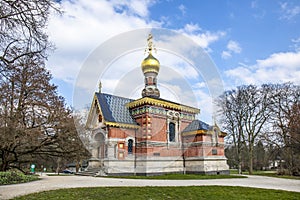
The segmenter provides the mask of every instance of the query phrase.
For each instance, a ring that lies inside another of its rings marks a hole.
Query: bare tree
[[[268,161],[266,159],[266,151],[263,143],[260,139],[254,147],[254,163],[253,165],[254,169],[258,170],[262,170],[266,168],[267,166],[268,168]]]
[[[56,157],[61,157],[63,161],[64,160],[68,161],[69,162],[75,162],[76,166],[76,172],[78,172],[80,167],[82,166],[83,161],[87,159],[91,156],[84,143],[85,142],[80,136],[79,130],[78,129],[75,125],[75,123],[79,120],[78,116],[74,116],[74,113],[67,115],[63,121],[61,121],[60,125],[56,127],[56,131],[57,137],[56,136],[55,146],[51,146],[53,150],[59,150],[58,155],[57,153]],[[51,153],[52,151],[46,148],[46,152]]]
[[[253,154],[254,146],[258,138],[262,133],[269,118],[271,113],[269,108],[271,101],[270,103],[270,99],[274,98],[272,96],[273,94],[271,89],[265,85],[260,88],[250,85],[243,89],[244,95],[244,104],[245,114],[243,117],[245,134],[243,134],[243,139],[244,143],[247,147],[249,155],[249,174],[253,174]]]
[[[1,75],[0,86],[2,89],[0,96],[0,104],[1,110],[0,114],[1,124],[1,141],[3,141],[0,145],[2,162],[1,165],[1,170],[6,170],[11,164],[23,162],[23,158],[26,160],[25,156],[38,150],[43,146],[51,143],[51,139],[55,133],[54,128],[59,122],[61,115],[60,111],[65,109],[64,104],[64,99],[56,94],[56,86],[50,84],[51,76],[49,72],[43,67],[43,59],[37,55],[29,57],[24,57],[19,59],[14,64],[10,64]]]
[[[270,108],[271,110],[269,131],[264,134],[264,140],[270,145],[277,146],[275,147],[281,151],[277,153],[280,155],[281,160],[284,160],[285,167],[290,175],[294,167],[293,158],[293,151],[291,143],[292,139],[291,138],[292,131],[291,130],[293,126],[292,124],[294,119],[296,119],[294,114],[297,113],[295,109],[295,105],[299,104],[300,100],[300,90],[299,86],[296,86],[291,83],[286,83],[284,84],[277,84],[268,86],[273,93],[273,97],[271,100],[272,102]],[[279,171],[283,174],[283,168]],[[282,164],[279,166],[283,167]]]
[[[290,138],[291,136],[290,145],[292,153],[292,160],[289,162],[292,163],[291,172],[294,175],[300,175],[300,103],[298,102],[297,104],[293,105],[292,110],[293,111],[290,117]]]
[[[1,25],[0,34],[0,72],[5,69],[8,65],[13,64],[17,60],[23,57],[35,55],[38,55],[46,58],[46,51],[52,48],[50,43],[48,42],[48,38],[45,27],[47,26],[47,22],[50,10],[54,10],[59,11],[55,6],[54,2],[50,0],[32,0],[28,1],[14,0],[0,0],[0,27]]]
[[[228,134],[227,139],[233,143],[236,156],[237,160],[236,159],[236,164],[238,167],[238,173],[241,174],[242,172],[242,143],[243,145],[242,137],[244,133],[243,132],[243,119],[244,113],[243,104],[242,102],[244,97],[243,96],[239,89],[237,90],[233,90],[224,92],[224,94],[219,97],[216,103],[220,109],[219,112],[223,126],[223,128]]]
[[[241,173],[241,153],[242,145],[248,151],[249,161],[248,165],[249,169],[249,173],[252,174],[253,168],[253,152],[254,146],[257,141],[258,137],[262,131],[265,125],[270,114],[268,107],[270,103],[269,100],[272,94],[270,90],[269,91],[267,87],[263,86],[260,88],[255,87],[257,86],[250,85],[248,86],[241,86],[236,89],[238,90],[233,90],[225,92],[219,99],[217,104],[221,110],[221,116],[222,114],[224,128],[229,132],[229,135],[232,139],[236,149],[238,158],[239,173]]]
[[[62,157],[66,157],[76,159],[81,159],[88,155],[77,134],[71,110],[66,108],[63,98],[57,95],[56,86],[50,83],[51,77],[50,73],[43,67],[43,59],[37,55],[29,58],[24,57],[15,62],[16,65],[6,69],[4,76],[1,80],[0,85],[2,89],[0,96],[0,136],[2,141],[0,145],[1,165],[1,170],[4,171],[11,167],[18,167],[20,164],[28,162],[37,155],[43,156]]]
[[[29,1],[13,0],[0,0],[0,23],[1,27],[0,32],[0,85],[1,89],[0,98],[0,152],[1,160],[0,164],[1,170],[6,170],[11,167],[17,167],[34,159],[38,156],[43,157],[47,156],[60,158],[67,157],[70,159],[81,158],[88,155],[77,134],[71,112],[65,105],[63,98],[57,94],[56,86],[50,83],[52,76],[45,68],[45,61],[48,51],[54,47],[48,42],[48,37],[46,33],[46,29],[49,13],[54,10],[59,12],[54,1],[48,0],[33,0]]]
[[[239,87],[235,90],[225,92],[219,99],[217,103],[220,109],[224,127],[229,134],[230,140],[234,143],[237,156],[237,162],[241,163],[241,149],[246,149],[248,153],[248,164],[249,172],[251,175],[253,168],[253,153],[254,147],[260,139],[269,147],[268,155],[274,159],[279,158],[284,161],[285,166],[279,165],[285,168],[291,174],[299,171],[298,160],[300,156],[298,151],[299,147],[299,117],[300,91],[300,87],[289,83],[283,84],[267,84],[257,87],[252,85]]]

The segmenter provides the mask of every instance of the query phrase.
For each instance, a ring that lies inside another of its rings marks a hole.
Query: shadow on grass
[[[134,179],[148,179],[167,180],[193,180],[210,179],[219,179],[238,178],[247,178],[246,176],[236,175],[208,175],[190,174],[164,174],[166,175],[150,176],[103,176],[103,178],[115,178]]]

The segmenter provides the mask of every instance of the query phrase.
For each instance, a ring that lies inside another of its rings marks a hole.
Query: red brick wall
[[[135,136],[135,130],[133,129],[119,128],[113,127],[109,127],[108,132],[108,137],[111,138],[124,138],[129,137],[129,136],[134,138]]]
[[[194,135],[186,136],[184,137],[185,147],[184,146],[185,155],[186,157],[203,156],[224,156],[224,148],[223,144],[224,140],[224,137],[218,137],[218,143],[222,143],[221,145],[211,146],[210,145],[206,146],[206,144],[195,144],[195,142],[205,142],[210,143],[211,141],[211,135],[203,135],[197,134],[199,135]],[[217,150],[217,154],[215,155],[212,154],[212,150],[215,149]]]

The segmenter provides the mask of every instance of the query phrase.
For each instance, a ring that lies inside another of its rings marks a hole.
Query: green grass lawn
[[[253,171],[253,175],[267,176],[269,177],[282,178],[293,179],[300,180],[300,176],[293,176],[283,175],[279,175],[278,176],[277,171]],[[230,170],[230,174],[237,174],[237,170]],[[244,174],[242,175],[249,175],[249,172],[247,171],[242,173]]]
[[[216,179],[235,178],[247,178],[246,176],[234,175],[208,175],[190,174],[164,174],[166,175],[150,176],[106,176],[107,179],[108,178],[118,178],[137,179],[150,179],[167,180],[184,180],[203,179]],[[105,176],[103,177],[104,179],[105,177]]]
[[[282,178],[291,179],[300,180],[300,176],[293,176],[283,175],[279,175],[276,173],[261,173],[259,174],[253,174],[256,175],[265,176],[278,178]]]
[[[86,200],[96,199],[107,200],[105,199],[130,200],[143,199],[147,200],[166,199],[185,199],[183,200],[194,199],[213,200],[220,199],[224,200],[231,199],[243,200],[252,199],[257,199],[261,200],[268,199],[272,200],[277,199],[293,199],[297,200],[300,199],[300,193],[283,191],[241,187],[219,186],[189,186],[187,187],[108,187],[86,188],[63,189],[38,193],[28,195],[16,198],[16,200],[37,200],[48,199],[46,200],[56,199],[79,200],[77,199]]]

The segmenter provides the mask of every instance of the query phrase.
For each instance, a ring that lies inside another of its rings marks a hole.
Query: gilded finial
[[[156,48],[154,47],[152,39],[153,39],[153,36],[150,32],[147,39],[147,41],[148,45],[146,49],[145,48],[145,52],[149,52],[147,53],[152,54],[152,50],[154,50],[156,53]]]

